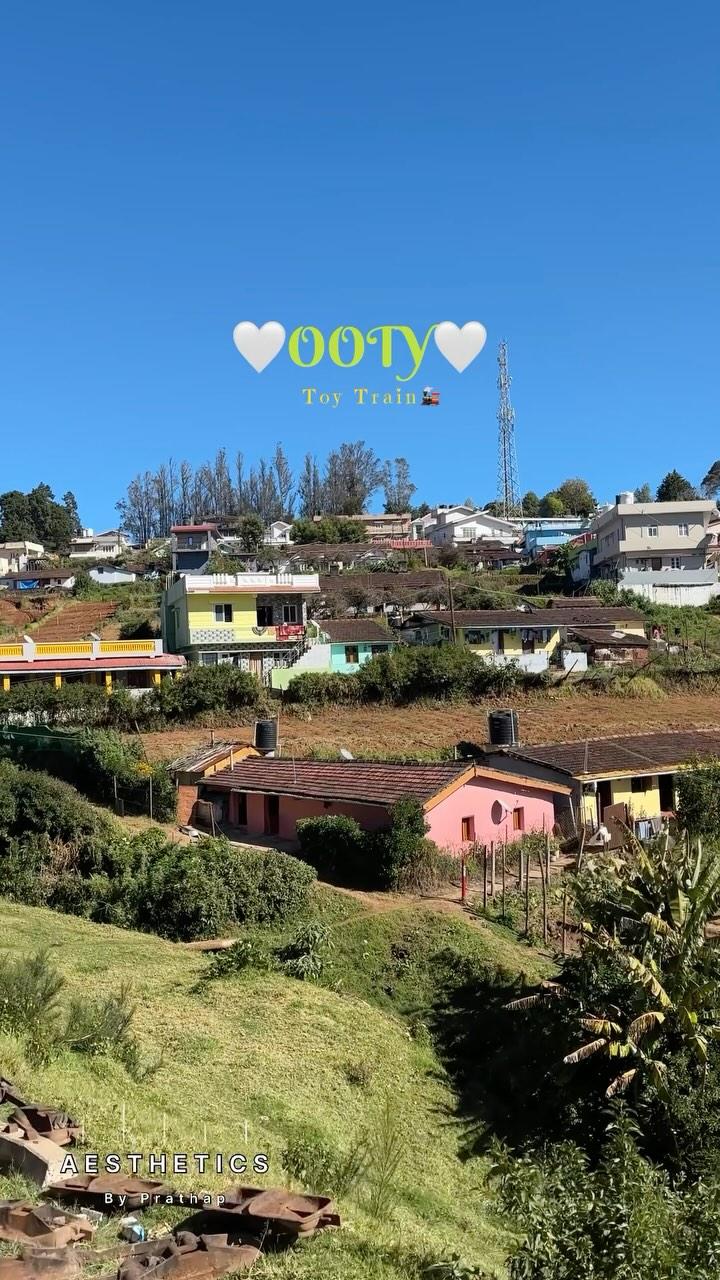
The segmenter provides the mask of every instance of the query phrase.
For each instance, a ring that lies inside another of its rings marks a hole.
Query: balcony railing
[[[223,624],[211,624],[206,627],[189,629],[189,644],[194,645],[219,644],[243,644],[268,643],[279,644],[296,643],[304,639],[306,630],[303,624],[279,624],[275,626],[248,626],[242,627]]]

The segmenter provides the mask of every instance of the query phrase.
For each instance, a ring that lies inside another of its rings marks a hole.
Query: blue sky
[[[489,500],[496,490],[496,345],[502,335],[509,343],[521,487],[545,491],[568,475],[585,474],[601,499],[677,467],[697,482],[717,453],[719,262],[717,223],[720,12],[716,4],[617,3],[458,0],[452,5],[369,0],[361,5],[126,0],[123,5],[41,1],[5,6],[0,21],[3,158],[0,398],[6,439],[0,488],[27,488],[41,480],[76,492],[85,523],[107,525],[130,477],[170,456],[198,462],[222,445],[252,460],[281,440],[294,463],[309,449],[321,455],[343,439],[366,439],[382,457],[408,456],[421,501]],[[354,405],[351,387],[394,388],[393,370],[381,370],[376,347],[356,369],[339,370],[326,359],[311,372],[295,368],[285,351],[258,376],[232,346],[232,326],[244,319],[319,326],[408,324],[422,334],[433,321],[480,319],[489,331],[485,351],[460,375],[431,347],[413,388],[431,383],[442,392],[439,408]],[[346,392],[339,409],[302,404],[304,385]]]

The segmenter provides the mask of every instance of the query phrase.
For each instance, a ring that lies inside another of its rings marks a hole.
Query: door
[[[248,659],[248,665],[250,674],[255,675],[261,682],[263,677],[263,671],[262,656],[250,655]]]
[[[279,797],[276,795],[266,795],[264,809],[264,834],[271,836],[277,835],[279,831]]]
[[[673,812],[675,807],[674,780],[674,775],[670,774],[663,774],[659,778],[660,808],[663,813]]]

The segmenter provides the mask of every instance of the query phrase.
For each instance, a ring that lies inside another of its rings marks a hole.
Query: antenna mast
[[[499,392],[498,415],[498,470],[497,503],[499,514],[504,518],[523,517],[522,504],[519,488],[517,460],[515,441],[515,416],[510,400],[509,391],[511,380],[508,370],[506,340],[501,340],[498,350],[498,379],[497,384]]]

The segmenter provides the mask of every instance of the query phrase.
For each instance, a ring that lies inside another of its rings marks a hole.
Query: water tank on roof
[[[518,716],[516,710],[501,710],[488,713],[488,731],[490,744],[507,746],[516,744],[519,740]]]
[[[634,491],[622,491],[616,495],[616,505],[630,505],[635,503],[635,495]]]
[[[277,732],[278,731],[277,720],[273,719],[257,720],[255,726],[254,745],[258,751],[268,754],[277,750]]]

